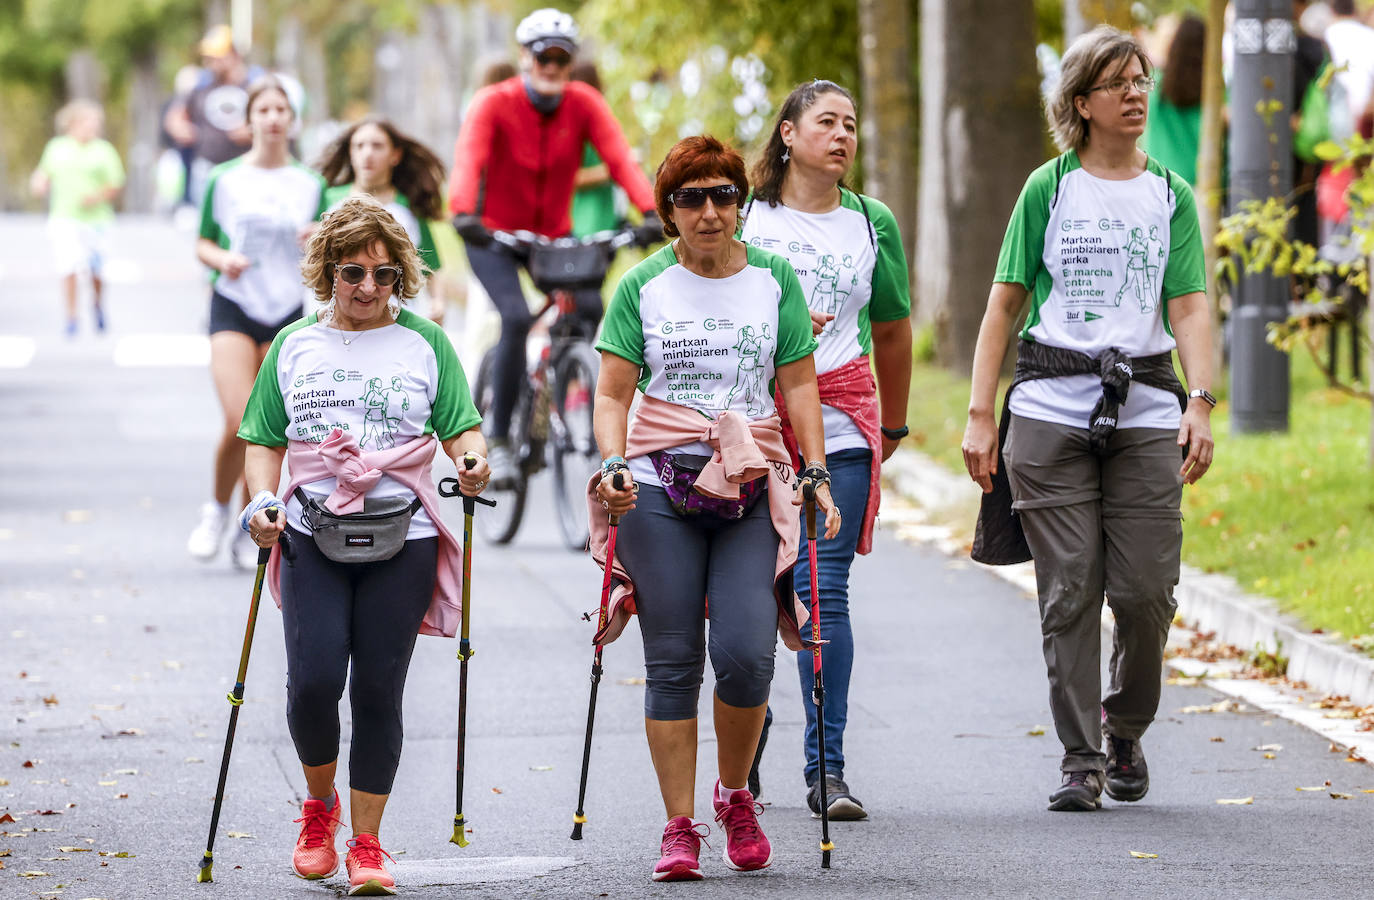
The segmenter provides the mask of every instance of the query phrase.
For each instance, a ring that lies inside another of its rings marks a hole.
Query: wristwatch
[[[894,429],[890,429],[880,425],[880,430],[883,436],[890,440],[899,440],[905,437],[909,434],[909,427],[904,424],[900,428]]]
[[[1188,395],[1188,399],[1197,398],[1201,398],[1207,402],[1211,407],[1217,406],[1217,398],[1207,390],[1202,388],[1197,388],[1190,391]]]

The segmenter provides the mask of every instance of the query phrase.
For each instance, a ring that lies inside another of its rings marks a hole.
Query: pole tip
[[[574,824],[570,837],[571,840],[578,841],[582,840],[582,822],[578,822]]]
[[[454,831],[452,836],[449,841],[461,848],[468,846],[470,842],[465,835],[465,824],[462,815],[457,815],[454,820]]]
[[[196,879],[198,883],[209,883],[213,881],[212,872],[212,852],[206,851],[200,863]]]

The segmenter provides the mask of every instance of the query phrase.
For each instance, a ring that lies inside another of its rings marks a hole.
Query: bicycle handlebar
[[[526,230],[505,231],[501,230],[489,230],[494,241],[510,248],[520,250],[535,246],[566,247],[596,245],[603,245],[612,250],[617,250],[634,243],[635,233],[633,228],[604,230],[581,238],[569,237],[552,238]]]

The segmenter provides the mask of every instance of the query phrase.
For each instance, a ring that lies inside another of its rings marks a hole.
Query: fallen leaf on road
[[[1181,708],[1179,712],[1185,714],[1210,713],[1218,713],[1239,711],[1241,705],[1233,700],[1221,700],[1216,703],[1208,705],[1203,705],[1189,706]]]
[[[139,774],[138,770],[133,768],[115,770],[112,774],[117,775],[135,775]]]
[[[113,852],[103,851],[99,851],[99,855],[103,857],[120,858],[133,858],[136,856],[126,851]]]
[[[43,698],[43,703],[47,706],[54,706],[59,705],[59,699],[55,694]]]
[[[127,728],[115,732],[115,736],[141,736],[145,733],[142,729],[136,728]]]
[[[547,771],[552,771],[554,766],[531,766],[530,771],[542,772]]]
[[[1300,786],[1296,788],[1297,791],[1302,792],[1319,792],[1326,791],[1330,784],[1329,780],[1325,785],[1308,787]]]
[[[60,852],[66,853],[79,852],[93,852],[91,848],[87,847],[61,846],[56,849]]]
[[[1264,753],[1262,758],[1269,759],[1275,759],[1276,755],[1273,753]]]
[[[646,682],[645,678],[641,677],[628,678],[620,679],[616,682],[621,685],[633,686],[636,685],[644,685]]]
[[[231,838],[246,839],[255,839],[254,835],[248,833],[236,831],[230,831],[226,835]]]
[[[202,763],[205,761],[199,758],[193,757],[188,757],[183,761],[186,763]]]
[[[11,814],[6,813],[0,816],[0,824],[9,823],[13,823],[16,821]]]
[[[57,810],[47,809],[49,810],[34,810],[33,812],[38,815],[43,816],[62,815],[63,813]]]
[[[1362,789],[1358,792],[1363,793],[1374,793],[1374,789]]]
[[[1348,800],[1353,799],[1353,795],[1349,793],[1331,791],[1329,794],[1332,799]]]
[[[497,787],[491,788],[492,793],[497,794],[502,794],[503,790]]]
[[[1246,798],[1231,799],[1223,798],[1216,801],[1218,805],[1253,805],[1254,799],[1253,797],[1244,797]]]
[[[41,763],[41,760],[27,760],[22,763],[22,768],[33,768],[37,765]]]
[[[1138,851],[1129,851],[1131,857],[1141,859],[1154,859],[1158,858],[1158,854]]]
[[[0,777],[0,787],[9,786],[10,782],[6,779]]]
[[[1350,762],[1361,763],[1366,761],[1365,758],[1352,749],[1344,760],[1346,762]]]
[[[0,849],[0,857],[7,857],[11,855],[12,851],[8,849]]]
[[[1210,742],[1214,742],[1219,743],[1225,742],[1224,737],[1218,736],[1214,736],[1210,738]]]
[[[102,781],[98,782],[98,786],[115,786],[118,782],[115,780],[111,780],[109,781]]]
[[[1276,752],[1281,751],[1284,747],[1280,744],[1275,743],[1271,744],[1265,744],[1252,748],[1257,751],[1269,751]]]
[[[1046,732],[1044,726],[1038,725],[1027,731],[1027,736],[1044,736]]]
[[[45,877],[49,877],[49,873],[41,871],[27,871],[18,873],[20,877],[26,878]]]

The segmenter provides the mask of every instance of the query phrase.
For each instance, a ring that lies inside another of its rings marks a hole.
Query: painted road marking
[[[14,369],[23,368],[30,364],[36,352],[36,341],[30,337],[14,335],[0,335],[0,368],[10,368]]]
[[[192,334],[136,334],[119,338],[114,350],[113,359],[116,366],[125,367],[204,367],[210,363],[210,343],[207,336]]]

